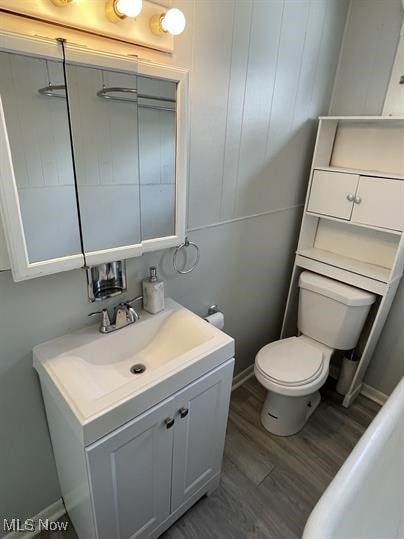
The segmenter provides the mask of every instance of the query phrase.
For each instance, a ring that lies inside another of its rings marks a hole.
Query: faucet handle
[[[124,303],[130,306],[138,301],[143,300],[143,294],[132,299],[125,301]]]
[[[102,315],[102,319],[100,327],[100,331],[102,332],[111,325],[111,323],[109,315],[108,310],[104,308],[100,311],[96,311],[88,314],[89,317],[92,317],[96,315]]]
[[[134,308],[133,305],[134,304],[138,301],[143,300],[143,294],[132,299],[125,301],[124,304],[127,307],[128,311],[129,318],[131,321],[135,321],[139,320],[140,316]]]

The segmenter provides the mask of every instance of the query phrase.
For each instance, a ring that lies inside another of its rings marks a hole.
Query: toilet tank
[[[306,271],[300,274],[299,285],[298,328],[301,333],[334,349],[347,350],[355,347],[370,309],[376,298],[374,294],[365,291],[317,274]]]

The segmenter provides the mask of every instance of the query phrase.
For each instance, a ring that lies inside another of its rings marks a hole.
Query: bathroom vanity
[[[234,340],[202,319],[173,301],[168,299],[166,309],[156,316],[141,312],[141,319],[134,324],[109,335],[101,335],[95,325],[35,347],[33,352],[35,368],[39,374],[62,493],[67,510],[80,539],[116,539],[157,537],[202,496],[214,490],[219,482],[233,370]]]

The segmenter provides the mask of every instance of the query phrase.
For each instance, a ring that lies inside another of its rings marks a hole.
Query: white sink
[[[42,386],[46,385],[48,390],[61,397],[61,406],[65,408],[78,435],[88,443],[96,439],[133,417],[134,412],[139,413],[159,401],[234,355],[234,340],[190,311],[171,300],[167,300],[167,308],[161,313],[153,315],[143,312],[139,321],[114,333],[103,335],[98,332],[98,326],[91,326],[40,345],[34,348],[34,365],[40,376]],[[144,372],[135,375],[131,370],[131,366],[140,365],[145,368]]]

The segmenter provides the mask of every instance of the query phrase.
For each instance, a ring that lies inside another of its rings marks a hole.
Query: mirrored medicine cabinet
[[[57,42],[2,34],[0,55],[0,206],[14,280],[18,281],[42,275],[138,256],[145,252],[174,246],[183,241],[185,234],[185,200],[188,128],[188,77],[186,71],[177,68],[141,61],[134,57],[126,57],[92,51],[67,44],[64,48]]]

